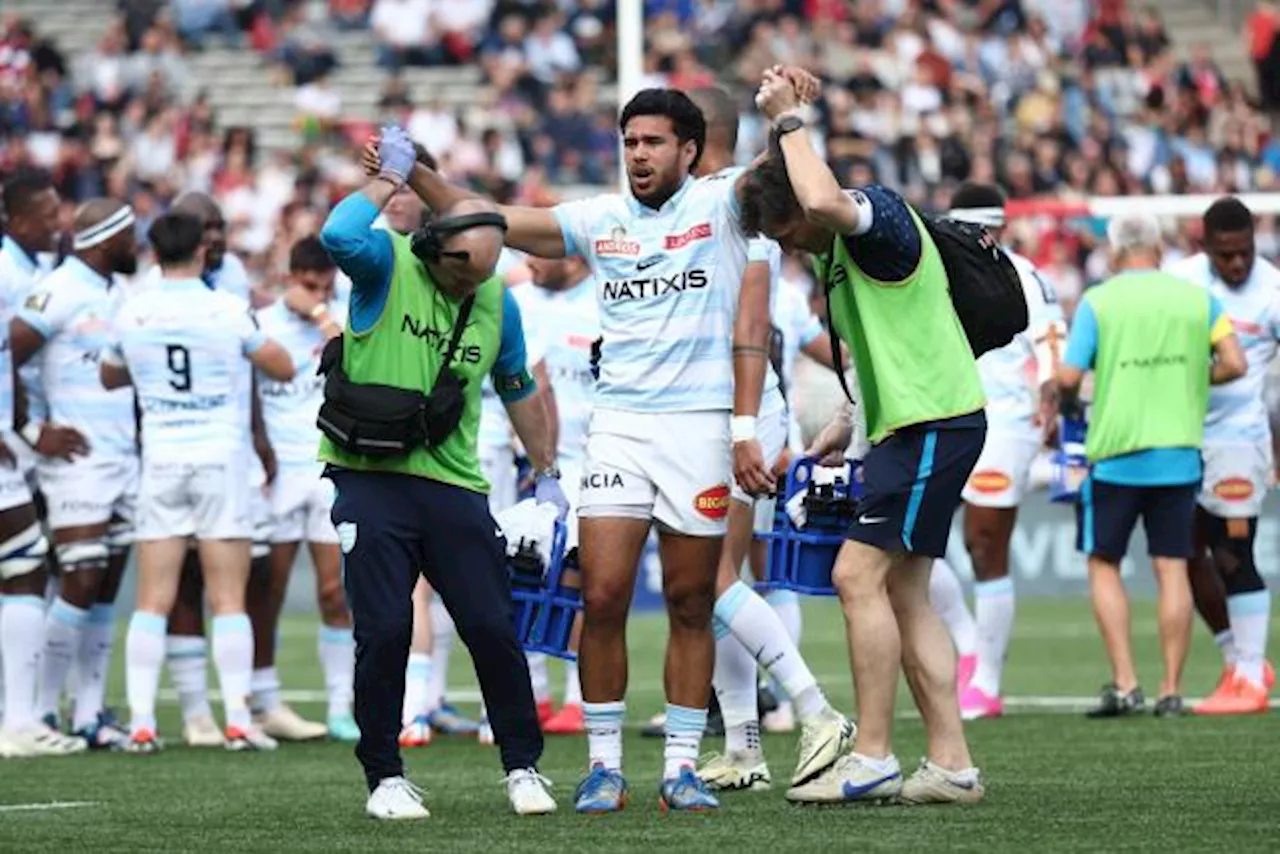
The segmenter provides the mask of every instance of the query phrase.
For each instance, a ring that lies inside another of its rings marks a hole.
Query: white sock
[[[755,591],[739,580],[731,586],[716,600],[713,617],[724,623],[766,672],[777,680],[795,705],[798,716],[804,721],[823,711],[827,703],[812,674],[778,616]],[[754,674],[752,678],[754,695]]]
[[[4,712],[3,720],[5,727],[16,731],[24,729],[38,719],[36,704],[37,688],[45,642],[45,604],[42,597],[31,595],[8,595],[0,609],[0,659],[4,660],[3,680]]]
[[[282,705],[281,693],[281,683],[275,666],[261,668],[256,668],[252,670],[250,682],[250,707],[254,714],[268,713],[277,709]]]
[[[37,708],[38,715],[58,714],[63,690],[73,662],[79,651],[84,626],[88,618],[88,612],[58,597],[49,609],[46,617],[45,642],[42,665],[41,686]]]
[[[1011,576],[999,579],[975,583],[975,607],[978,632],[977,663],[971,683],[974,687],[991,697],[1000,697],[1002,670],[1014,621],[1015,605],[1014,585]]]
[[[1234,636],[1232,630],[1229,628],[1214,635],[1214,641],[1223,656],[1225,666],[1233,669],[1237,661],[1234,643]]]
[[[131,616],[126,638],[126,683],[127,699],[130,711],[130,729],[134,733],[147,729],[154,734],[156,730],[155,707],[161,672],[166,657],[166,638],[167,618],[159,614],[137,610]]]
[[[232,613],[215,616],[212,621],[212,654],[223,698],[226,726],[246,729],[252,722],[248,705],[253,671],[254,642],[251,623],[246,613]]]
[[[679,776],[683,768],[695,768],[700,747],[700,742],[705,729],[708,715],[706,709],[697,709],[666,703],[664,758],[664,780]]]
[[[1264,668],[1270,612],[1270,591],[1265,589],[1227,597],[1227,607],[1236,656],[1236,672],[1256,685],[1262,686],[1264,682]]]
[[[530,678],[533,695],[536,703],[540,704],[551,701],[549,675],[546,654],[526,651],[525,655],[530,673]]]
[[[565,662],[565,676],[564,705],[582,705],[582,694],[577,660]]]
[[[170,676],[178,696],[183,720],[188,723],[199,718],[212,718],[212,710],[208,698],[208,644],[204,636],[169,635],[166,639],[166,661]]]
[[[354,647],[353,630],[349,628],[338,628],[321,625],[318,634],[318,654],[324,676],[328,702],[328,717],[350,715],[352,708],[354,672]]]
[[[766,601],[779,617],[793,643],[799,648],[802,629],[802,614],[798,594],[792,590],[770,590],[765,596]],[[769,688],[779,702],[779,707],[791,705],[784,688],[777,679],[769,675]]]
[[[433,640],[431,678],[426,699],[426,709],[429,713],[437,710],[445,702],[450,656],[455,634],[454,622],[438,595],[432,597],[430,606]]]
[[[589,759],[589,766],[602,765],[606,770],[620,771],[622,767],[622,727],[625,714],[625,701],[597,703],[583,703],[585,729],[588,737]]]
[[[713,630],[716,637],[712,684],[719,704],[726,731],[726,747],[731,750],[730,733],[734,731],[741,733],[743,727],[750,722],[758,722],[757,687],[756,679],[758,670],[756,661],[748,650],[719,618],[713,616]]]
[[[977,631],[975,623],[965,601],[963,590],[953,568],[943,559],[935,559],[930,574],[929,594],[930,602],[945,624],[956,648],[957,654],[962,657],[976,654],[977,648]]]
[[[413,722],[416,717],[428,715],[428,697],[433,674],[433,657],[424,653],[410,653],[406,667],[404,696],[402,706],[402,723],[407,726]]]
[[[108,678],[114,638],[114,624],[115,606],[110,603],[97,603],[90,608],[87,621],[83,631],[75,668],[75,686],[73,731],[93,726],[105,707],[106,682]]]

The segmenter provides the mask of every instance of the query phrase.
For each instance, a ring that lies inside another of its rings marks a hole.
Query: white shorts
[[[723,410],[668,413],[639,413],[598,408],[591,414],[579,507],[579,516],[652,519],[677,532],[695,536],[724,536],[729,505],[732,470],[728,412]]]
[[[1250,518],[1260,515],[1273,469],[1273,458],[1270,446],[1266,443],[1252,444],[1222,444],[1206,445],[1201,449],[1204,469],[1198,504],[1211,514],[1223,518]]]
[[[962,499],[967,503],[978,507],[995,508],[1012,508],[1018,506],[1029,487],[1031,467],[1042,445],[1038,436],[1030,436],[1025,433],[988,431],[984,447],[962,492]]]
[[[560,485],[570,507],[569,513],[565,520],[567,537],[566,542],[566,553],[576,547],[579,542],[578,532],[579,528],[577,510],[580,504],[582,486],[583,464],[581,460],[559,461],[561,476]]]
[[[762,411],[757,418],[757,437],[760,443],[765,465],[771,469],[780,457],[788,442],[789,420],[785,404],[780,395],[773,395],[777,402],[766,399],[761,407]],[[731,495],[734,500],[750,505],[755,503],[755,499],[739,487],[735,479],[732,486]]]
[[[0,512],[32,503],[33,499],[26,477],[20,465],[11,466],[0,464]]]
[[[330,515],[336,492],[331,481],[320,476],[320,472],[313,466],[281,467],[271,489],[271,505],[272,519],[270,539],[271,543],[296,543],[300,542],[338,544],[338,536]]]
[[[199,539],[251,539],[255,531],[250,509],[252,486],[246,481],[242,463],[229,460],[224,462],[156,462],[143,465],[138,498],[139,521],[137,540],[151,540],[193,536]]]
[[[490,485],[489,499],[490,513],[495,515],[515,505],[517,500],[517,487],[514,451],[511,446],[480,446],[479,455],[482,473]]]
[[[248,500],[248,510],[252,527],[251,538],[252,542],[251,551],[252,559],[262,558],[269,554],[275,520],[273,509],[273,493],[274,485],[267,485],[265,471],[260,465],[255,464],[250,474]]]
[[[130,456],[101,459],[90,456],[70,462],[53,459],[41,459],[37,469],[39,483],[46,502],[48,524],[52,530],[104,524],[116,517],[129,524],[136,522],[136,502],[139,483],[139,459]],[[117,530],[116,538],[121,541],[121,533]]]

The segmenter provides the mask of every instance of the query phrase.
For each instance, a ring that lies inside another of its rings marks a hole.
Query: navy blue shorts
[[[986,433],[985,412],[903,428],[870,449],[863,462],[863,496],[858,505],[858,515],[847,534],[848,538],[883,550],[937,558],[944,555],[954,514],[960,503],[962,491],[982,451]]]
[[[1199,483],[1169,486],[1131,486],[1098,481],[1090,477],[1083,482],[1077,505],[1077,550],[1117,564],[1125,557],[1132,532],[1141,516],[1148,543],[1150,557],[1189,558],[1192,553],[1193,522]]]

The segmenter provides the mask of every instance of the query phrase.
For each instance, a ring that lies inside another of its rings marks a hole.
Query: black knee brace
[[[1265,589],[1265,584],[1257,570],[1254,557],[1254,545],[1257,529],[1257,518],[1239,519],[1227,519],[1209,515],[1209,549],[1215,566],[1222,577],[1229,596],[1250,593]]]

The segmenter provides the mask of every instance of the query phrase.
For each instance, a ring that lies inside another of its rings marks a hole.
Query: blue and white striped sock
[[[251,724],[251,716],[248,704],[251,688],[253,668],[254,642],[251,623],[246,613],[232,613],[215,616],[212,621],[212,655],[222,694],[227,726],[245,729]]]
[[[625,701],[615,701],[614,702],[594,703],[587,702],[583,704],[585,730],[588,736],[589,756],[589,766],[600,765],[611,771],[622,771],[622,727],[625,716]]]

